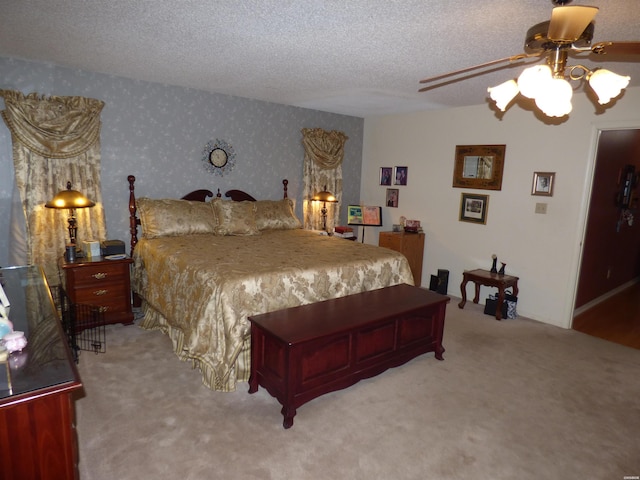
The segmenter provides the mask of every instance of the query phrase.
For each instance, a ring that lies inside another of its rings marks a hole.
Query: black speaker
[[[449,271],[442,269],[438,269],[437,275],[431,275],[430,281],[430,285],[429,289],[436,292],[440,294],[446,295],[448,290],[448,285]]]

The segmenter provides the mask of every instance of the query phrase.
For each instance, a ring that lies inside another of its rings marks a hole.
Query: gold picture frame
[[[481,224],[486,224],[488,211],[489,195],[462,193],[461,196],[459,221]]]
[[[505,155],[506,145],[457,145],[456,152],[453,179],[453,187],[494,190],[501,190]]]
[[[533,176],[532,189],[531,195],[544,196],[553,196],[553,189],[555,181],[555,172],[534,172]]]

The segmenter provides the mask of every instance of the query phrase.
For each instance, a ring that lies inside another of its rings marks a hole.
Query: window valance
[[[6,108],[1,113],[14,139],[38,155],[48,158],[70,158],[83,154],[99,140],[101,123],[99,116],[105,103],[99,100],[80,97],[51,96],[47,98],[36,93],[25,95],[21,92],[0,89],[0,95],[4,98]]]

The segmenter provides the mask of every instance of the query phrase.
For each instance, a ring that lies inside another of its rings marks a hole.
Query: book
[[[349,232],[353,233],[353,228],[352,228],[348,226],[336,226],[334,229],[336,233],[344,234],[345,233]]]

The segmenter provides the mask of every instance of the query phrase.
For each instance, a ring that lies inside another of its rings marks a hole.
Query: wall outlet
[[[536,203],[535,208],[535,213],[538,214],[546,214],[547,212],[547,203]]]

